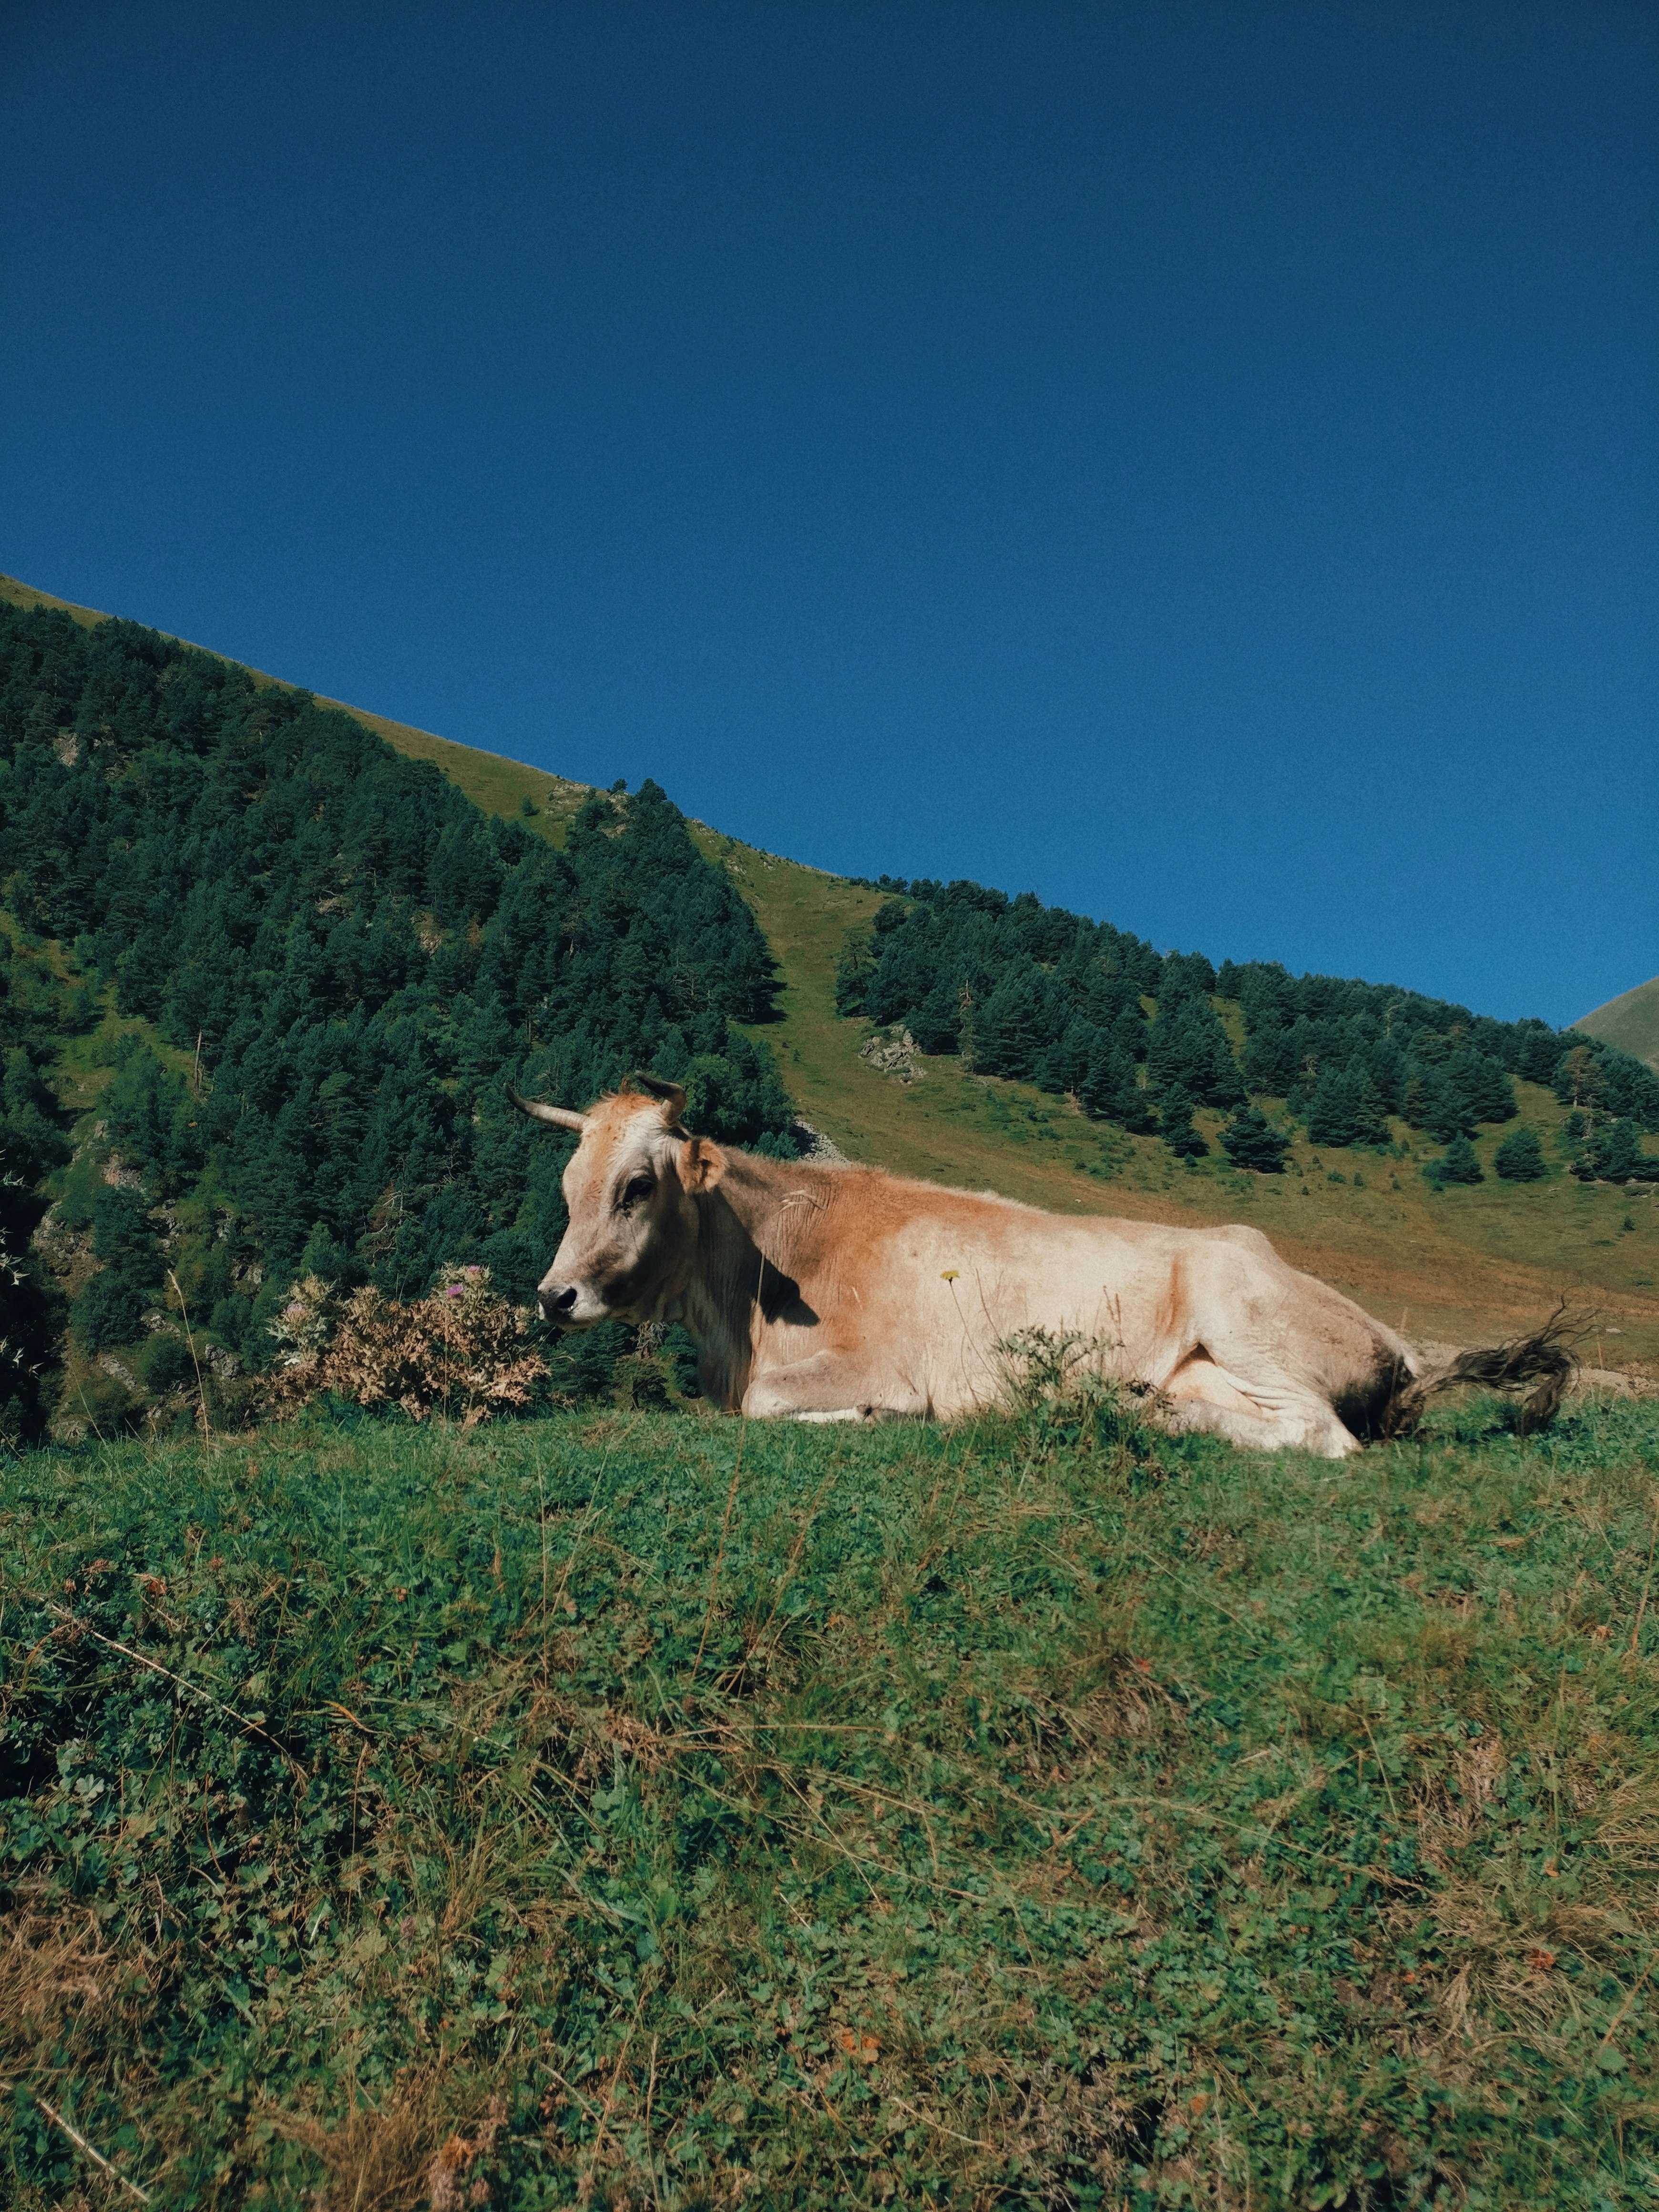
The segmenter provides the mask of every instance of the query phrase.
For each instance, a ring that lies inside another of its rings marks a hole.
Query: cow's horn
[[[586,1117],[581,1113],[526,1099],[509,1089],[508,1095],[514,1106],[531,1116],[562,1128],[580,1132],[586,1127]]]
[[[684,1087],[637,1071],[627,1079],[628,1083],[647,1095],[661,1101],[668,1109],[668,1118],[671,1124],[678,1122],[684,1111],[687,1095]]]

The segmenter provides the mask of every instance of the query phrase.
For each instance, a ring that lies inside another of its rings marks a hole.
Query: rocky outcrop
[[[799,1120],[794,1123],[794,1133],[800,1149],[799,1156],[804,1160],[821,1164],[847,1164],[848,1157],[833,1140],[805,1121]]]
[[[880,1075],[890,1077],[906,1085],[924,1079],[924,1071],[920,1064],[919,1049],[909,1030],[896,1024],[870,1037],[860,1049],[860,1056]]]

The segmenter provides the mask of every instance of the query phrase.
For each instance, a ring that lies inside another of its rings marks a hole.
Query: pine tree
[[[1093,1024],[1079,1018],[1072,1021],[1060,1037],[1038,1053],[1032,1078],[1039,1088],[1055,1095],[1079,1092],[1094,1054],[1101,1042],[1100,1032]]]
[[[1179,1157],[1190,1158],[1208,1156],[1209,1145],[1193,1123],[1194,1101],[1182,1086],[1176,1083],[1167,1087],[1160,1096],[1160,1133],[1166,1146]]]
[[[1079,1102],[1091,1117],[1114,1121],[1133,1133],[1147,1133],[1154,1126],[1152,1096],[1139,1087],[1136,1063],[1109,1038],[1097,1045],[1090,1058],[1079,1092]]]
[[[1453,1139],[1440,1165],[1440,1180],[1445,1182],[1461,1184],[1475,1184],[1485,1179],[1474,1146],[1466,1136],[1459,1135]]]
[[[1480,1052],[1468,1051],[1455,1054],[1447,1066],[1447,1079],[1471,1124],[1500,1122],[1513,1119],[1517,1109],[1508,1075],[1496,1060]]]
[[[145,1290],[111,1267],[91,1276],[77,1295],[70,1310],[70,1324],[83,1351],[94,1355],[133,1341],[143,1334],[145,1312],[155,1302]]]
[[[1385,1102],[1375,1079],[1364,1074],[1358,1082],[1355,1103],[1353,1144],[1379,1148],[1386,1146],[1393,1140]]]
[[[1307,1125],[1310,1142],[1320,1146],[1346,1147],[1357,1141],[1358,1085],[1347,1070],[1328,1066],[1322,1070],[1308,1107]]]
[[[1148,1033],[1148,1060],[1160,1087],[1176,1083],[1191,1097],[1212,1106],[1228,1107],[1244,1103],[1244,1086],[1224,1029],[1206,998],[1188,994],[1160,1004],[1158,1017]],[[1171,956],[1172,959],[1190,961],[1192,956]]]
[[[1249,1026],[1243,1066],[1243,1079],[1251,1091],[1284,1097],[1296,1085],[1302,1066],[1293,1029],[1280,1022],[1276,1008],[1267,1005],[1257,1017],[1253,1011],[1246,1015]]]
[[[1243,1107],[1220,1133],[1222,1147],[1235,1167],[1263,1174],[1277,1174],[1284,1172],[1284,1158],[1291,1140],[1272,1125],[1259,1107]]]
[[[870,932],[860,928],[848,931],[837,965],[835,981],[835,1012],[842,1016],[857,1015],[864,1011],[866,993],[876,969],[875,947]]]
[[[1472,1134],[1474,1124],[1464,1101],[1442,1069],[1431,1067],[1407,1083],[1406,1118],[1443,1143]]]
[[[1542,1149],[1535,1130],[1524,1125],[1512,1133],[1498,1149],[1494,1162],[1495,1171],[1500,1179],[1521,1182],[1543,1179],[1547,1171]]]
[[[1035,968],[1010,968],[980,1011],[974,1047],[975,1066],[982,1073],[1012,1078],[1030,1078],[1048,1029],[1046,981]]]
[[[1580,1179],[1623,1182],[1632,1181],[1659,1181],[1659,1157],[1650,1158],[1642,1152],[1635,1122],[1627,1117],[1602,1126],[1574,1163],[1572,1171]]]

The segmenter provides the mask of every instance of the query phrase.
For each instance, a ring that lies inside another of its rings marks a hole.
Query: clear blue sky
[[[221,0],[10,0],[0,15],[0,568],[444,734],[598,783],[655,775],[689,811],[767,848],[848,872],[969,876],[1069,904],[1172,945],[1411,983],[1496,1012],[1568,1019],[1659,969],[1655,677],[1659,15],[1644,2],[1144,0],[1134,5],[769,0],[225,7]]]

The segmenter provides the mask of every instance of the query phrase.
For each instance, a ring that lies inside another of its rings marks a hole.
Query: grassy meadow
[[[625,1407],[475,1431],[319,1421],[235,1437],[36,1452],[0,1469],[1,1836],[11,1911],[0,1968],[0,2066],[12,2112],[0,2203],[281,2207],[844,2205],[1649,2206],[1659,2191],[1658,1616],[1651,1587],[1659,1516],[1659,1406],[1581,1396],[1551,1432],[1523,1440],[1492,1401],[1451,1407],[1421,1438],[1331,1463],[1146,1437],[1121,1413],[1048,1403],[976,1425],[822,1431]]]
[[[930,1180],[991,1189],[1048,1210],[1213,1223],[1243,1219],[1266,1231],[1293,1263],[1328,1280],[1415,1341],[1486,1342],[1535,1325],[1561,1296],[1601,1318],[1589,1355],[1603,1367],[1659,1366],[1659,1186],[1638,1193],[1577,1182],[1566,1174],[1557,1139],[1566,1114],[1547,1090],[1516,1081],[1520,1120],[1537,1128],[1552,1170],[1544,1182],[1516,1186],[1496,1179],[1492,1157],[1515,1123],[1483,1130],[1476,1144],[1487,1178],[1480,1186],[1433,1189],[1420,1170],[1443,1148],[1396,1121],[1400,1158],[1297,1144],[1282,1177],[1237,1172],[1214,1141],[1224,1116],[1200,1109],[1195,1120],[1212,1141],[1212,1158],[1189,1171],[1154,1137],[1132,1137],[1026,1084],[969,1073],[956,1059],[917,1057],[923,1079],[909,1086],[878,1074],[858,1057],[868,1025],[835,1013],[834,969],[847,931],[869,921],[883,895],[700,830],[704,852],[725,864],[753,907],[781,966],[780,1021],[751,1032],[767,1038],[805,1115],[853,1158]]]
[[[1659,980],[1658,976],[1625,993],[1583,1018],[1577,1026],[1659,1069]]]

